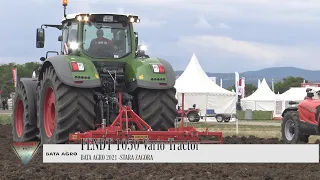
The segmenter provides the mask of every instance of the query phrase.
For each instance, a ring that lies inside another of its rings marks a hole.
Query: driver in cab
[[[107,38],[103,37],[104,35],[104,33],[102,29],[98,29],[96,33],[97,34],[97,38],[93,39],[90,44],[89,52],[92,54],[98,53],[99,54],[103,54],[110,53],[114,52],[115,49],[113,41]]]

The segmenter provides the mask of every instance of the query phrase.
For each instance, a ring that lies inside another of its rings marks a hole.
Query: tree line
[[[11,93],[15,91],[14,88],[14,83],[13,79],[12,68],[16,68],[17,70],[17,74],[18,78],[28,77],[28,78],[32,77],[32,75],[33,71],[37,71],[40,65],[40,63],[36,62],[28,62],[24,64],[17,64],[13,62],[13,63],[4,64],[0,64],[0,85],[1,97],[4,98],[9,98],[10,94]]]
[[[0,92],[2,89],[2,93],[1,96],[4,97],[9,97],[10,93],[14,92],[14,88],[12,72],[12,68],[17,68],[17,70],[18,78],[27,77],[32,77],[32,75],[33,71],[37,71],[40,65],[40,63],[36,62],[28,62],[24,64],[9,63],[7,64],[0,64]],[[290,76],[285,78],[284,78],[280,81],[274,83],[274,87],[275,93],[280,93],[280,94],[286,91],[291,87],[300,87],[304,80],[304,78],[300,77],[296,77]],[[253,84],[246,84],[245,89],[246,96],[250,96],[253,92],[257,90],[257,86]],[[228,90],[232,90],[232,89],[236,90],[234,84],[232,87],[228,88]]]

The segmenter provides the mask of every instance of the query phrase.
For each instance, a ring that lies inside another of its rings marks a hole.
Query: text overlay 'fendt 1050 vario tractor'
[[[66,143],[69,139],[69,134],[76,132],[84,132],[96,129],[96,124],[110,125],[117,116],[120,110],[117,95],[122,94],[122,103],[132,108],[153,130],[162,131],[175,127],[175,119],[178,115],[176,109],[177,101],[175,97],[176,91],[174,87],[175,81],[175,73],[171,65],[163,59],[151,58],[143,53],[142,49],[138,49],[138,34],[133,29],[133,24],[140,21],[137,16],[112,14],[82,14],[66,15],[67,0],[63,0],[64,12],[65,16],[60,25],[43,25],[37,30],[36,43],[36,48],[44,48],[45,34],[43,27],[53,27],[61,30],[62,34],[59,38],[61,42],[61,52],[48,51],[46,57],[41,58],[42,64],[35,79],[27,78],[22,78],[16,89],[15,106],[13,116],[13,131],[14,141],[27,141],[40,138],[43,143]],[[58,54],[48,58],[48,53],[53,53]]]
[[[320,125],[319,121],[320,107],[320,91],[315,91],[310,88],[306,88],[307,95],[304,100],[299,103],[294,101],[290,101],[289,104],[292,105],[283,111],[282,116],[283,118],[282,121],[281,129],[283,142],[289,144],[294,144],[309,143],[309,136],[314,135],[320,135]]]

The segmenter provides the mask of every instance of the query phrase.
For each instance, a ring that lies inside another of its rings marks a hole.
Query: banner
[[[236,95],[239,96],[239,93],[242,93],[238,91],[240,91],[239,88],[239,73],[237,72],[235,72],[235,87]]]
[[[272,77],[272,90],[274,93],[274,81]]]
[[[306,145],[300,144],[240,144],[235,145],[231,144],[210,144],[180,143],[172,144],[152,143],[150,144],[146,143],[142,144],[128,143],[110,144],[43,144],[43,163],[319,163],[319,144],[310,144]],[[300,153],[302,152],[309,152],[307,153]]]
[[[241,80],[242,96],[243,99],[245,96],[245,77],[242,77]]]
[[[36,78],[36,75],[35,71],[33,71],[32,76],[32,78]]]
[[[17,68],[12,68],[12,72],[13,78],[14,87],[16,87],[17,83],[17,77],[18,79],[17,74]]]

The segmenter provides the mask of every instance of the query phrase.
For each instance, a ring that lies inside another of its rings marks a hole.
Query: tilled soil
[[[15,179],[21,180],[42,179],[46,180],[53,179],[57,180],[80,179],[150,179],[154,180],[158,179],[165,180],[169,179],[172,180],[181,179],[185,180],[202,179],[263,179],[267,180],[278,179],[293,179],[297,180],[306,179],[320,179],[320,164],[42,164],[42,150],[40,149],[37,154],[27,166],[22,165],[10,146],[12,142],[12,133],[10,125],[0,125],[0,179],[8,180]],[[252,137],[246,138],[233,136],[224,138],[224,143],[229,144],[278,144],[283,142],[273,138],[267,139]]]

